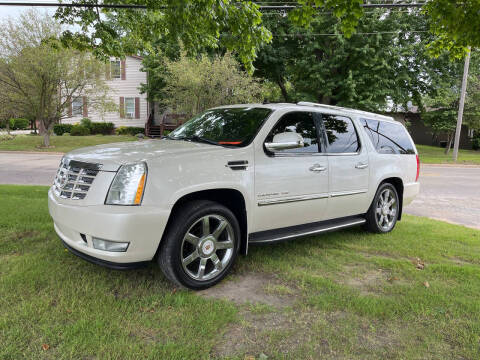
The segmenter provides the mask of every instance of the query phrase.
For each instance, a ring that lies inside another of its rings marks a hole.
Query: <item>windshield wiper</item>
[[[191,136],[187,136],[175,137],[168,137],[169,139],[176,140],[183,140],[195,142],[199,142],[214,145],[221,146],[218,142],[202,137],[195,135]]]

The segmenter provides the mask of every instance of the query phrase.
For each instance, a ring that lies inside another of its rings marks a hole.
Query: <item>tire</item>
[[[375,233],[387,233],[393,230],[397,221],[399,213],[399,201],[398,194],[395,187],[390,183],[382,183],[377,190],[373,201],[366,215],[366,221],[365,228],[369,231]]]
[[[205,200],[197,200],[188,203],[177,211],[173,220],[169,225],[162,242],[158,258],[159,266],[166,277],[176,285],[194,290],[205,289],[214,285],[223,279],[228,273],[236,260],[240,243],[240,226],[234,214],[226,207],[216,202]]]

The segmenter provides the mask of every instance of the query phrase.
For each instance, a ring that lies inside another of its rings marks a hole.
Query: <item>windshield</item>
[[[246,107],[244,108],[226,108],[209,110],[193,118],[172,132],[168,137],[171,139],[181,139],[195,141],[200,141],[213,144],[233,146],[244,146],[249,144],[266,118],[271,113],[271,109],[265,108],[258,108]]]

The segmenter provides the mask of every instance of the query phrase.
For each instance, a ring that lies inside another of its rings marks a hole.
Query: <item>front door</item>
[[[297,111],[287,113],[280,117],[269,133],[264,142],[271,142],[276,134],[287,132],[295,132],[301,135],[304,141],[304,146],[300,148],[281,150],[271,153],[264,147],[255,153],[255,199],[252,232],[268,230],[324,220],[328,201],[328,156],[320,156],[320,152],[318,121],[312,112],[305,112]]]
[[[361,214],[365,213],[369,207],[367,196],[369,176],[369,172],[368,153],[366,147],[362,147],[358,132],[350,118],[342,116],[326,114],[322,114],[323,136],[327,146],[326,150],[329,161],[329,193],[330,197],[328,207],[328,219]]]

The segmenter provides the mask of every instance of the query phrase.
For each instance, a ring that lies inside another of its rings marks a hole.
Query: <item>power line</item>
[[[391,34],[412,33],[424,33],[429,32],[426,30],[407,30],[403,31],[397,31],[363,32],[358,32],[351,35],[368,35],[387,34]],[[294,34],[272,34],[273,36],[280,37],[294,37],[299,36],[297,37],[306,36],[341,36],[344,34],[338,33],[307,33],[303,34],[301,33],[298,33]]]

